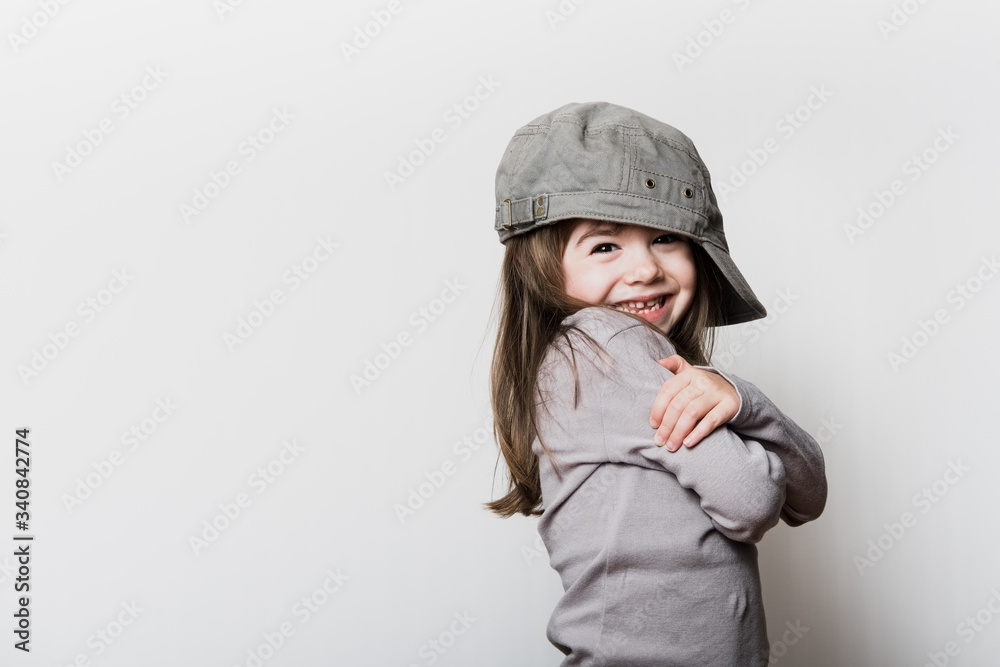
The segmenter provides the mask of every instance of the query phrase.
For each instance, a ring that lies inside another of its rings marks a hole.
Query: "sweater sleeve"
[[[653,441],[655,430],[649,426],[649,412],[657,392],[672,373],[658,364],[657,360],[674,353],[669,341],[639,325],[625,327],[611,336],[605,348],[611,357],[611,370],[595,380],[601,384],[601,406],[604,447],[609,461],[665,470],[673,474],[681,485],[696,492],[701,506],[721,533],[733,540],[750,543],[757,543],[768,530],[777,524],[785,498],[785,471],[781,459],[753,439],[740,437],[726,426],[720,426],[695,447],[671,452]]]
[[[819,445],[814,438],[778,409],[759,388],[747,381],[727,372],[723,372],[709,366],[697,366],[703,369],[717,373],[732,384],[740,397],[740,407],[737,413],[726,425],[739,434],[759,441],[765,449],[778,455],[786,469],[786,500],[780,517],[790,526],[796,526],[818,518],[824,509],[827,497],[827,485],[824,456]]]

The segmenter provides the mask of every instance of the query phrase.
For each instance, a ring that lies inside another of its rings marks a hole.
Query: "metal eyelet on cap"
[[[684,196],[687,198],[692,198],[694,197],[694,193],[692,189],[690,188],[685,188],[683,192]]]
[[[655,186],[655,181],[651,178],[647,178],[644,183],[647,188],[652,190]]]

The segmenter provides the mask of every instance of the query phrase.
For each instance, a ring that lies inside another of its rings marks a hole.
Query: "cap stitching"
[[[640,134],[652,140],[670,147],[686,155],[694,161],[700,163],[702,159],[682,143],[662,135],[655,130],[651,130],[644,125],[629,125],[616,121],[607,122],[597,125],[587,125],[582,119],[571,112],[556,115],[549,124],[530,124],[523,127],[515,134],[519,134],[523,131],[529,131],[533,134],[538,134],[545,130],[551,130],[553,124],[558,120],[562,122],[570,122],[578,126],[588,128],[584,131],[586,135],[598,134],[609,127],[621,130],[631,130],[633,134]]]
[[[666,174],[649,169],[638,168],[638,167],[634,169],[637,171],[653,174],[667,178],[696,187],[701,187],[701,185],[695,182],[682,179],[670,174]]]
[[[552,123],[559,121],[561,119],[567,119],[561,122],[571,122],[581,127],[586,127],[586,123],[580,118],[570,113],[565,114],[561,114],[553,118],[553,119],[550,123],[549,127],[551,127]]]
[[[596,125],[592,123],[588,126],[582,117],[574,110],[568,110],[560,113],[552,117],[547,124],[539,123],[528,123],[522,128],[550,128],[555,122],[571,122],[577,125],[590,127],[596,132],[609,126],[620,128],[625,128],[638,131],[654,140],[670,145],[695,159],[699,159],[691,153],[690,148],[679,143],[675,140],[664,135],[658,130],[650,127],[648,123],[636,122],[630,124],[621,120],[608,120]],[[683,135],[677,128],[670,127],[676,134]],[[649,120],[656,123],[665,124],[650,117]],[[690,143],[690,137],[685,137]]]
[[[620,171],[621,173],[621,178],[618,182],[618,190],[624,190],[628,177],[626,173],[632,173],[631,171],[627,172],[625,170],[625,161],[628,156],[628,134],[620,128],[617,128],[622,140],[622,155]]]
[[[629,132],[630,137],[631,161],[629,166],[628,181],[624,186],[619,188],[621,191],[631,191],[631,183],[632,175],[637,168],[636,165],[638,161],[638,147],[636,139],[636,132],[634,131]]]
[[[549,219],[542,221],[537,221],[535,227],[523,230],[509,230],[509,235],[514,235],[522,233],[527,233],[535,229],[539,226],[553,224],[565,221],[571,217],[575,217],[588,216],[592,215],[592,211],[567,211],[559,214],[559,217]],[[674,231],[689,237],[703,244],[709,241],[708,237],[696,235],[689,231],[682,231],[668,225],[659,228],[665,231]],[[625,216],[608,216],[614,218],[607,221],[620,222],[633,222],[642,226],[650,226],[648,219]],[[604,218],[593,217],[596,220],[604,220]],[[498,231],[507,231],[505,227],[504,230],[495,230]]]
[[[594,214],[593,211],[579,210],[581,211],[567,211],[561,212],[556,216],[550,216],[550,218],[543,220],[534,221],[534,227],[521,230],[514,228],[509,231],[514,232],[528,232],[539,226],[561,222],[566,220],[571,217],[589,216],[596,215],[608,215],[608,221],[633,221],[644,226],[649,226],[649,218],[640,218],[623,215],[619,216],[612,216],[609,214]],[[689,235],[703,242],[708,242],[707,237],[701,236],[696,236],[689,231],[677,232]],[[594,217],[595,220],[605,220],[605,218],[599,217]],[[665,225],[671,229],[676,228]],[[504,226],[503,231],[508,231]]]
[[[521,142],[515,162],[511,170],[511,180],[515,179],[514,175],[516,174],[520,165],[525,157],[528,153],[527,148],[532,143],[534,138],[538,134],[532,133],[533,134],[524,135],[524,138]]]
[[[529,124],[524,127],[545,127],[550,128],[557,122],[568,122],[583,127],[587,127],[588,131],[599,132],[609,127],[636,131],[652,137],[655,130],[651,130],[642,124],[629,124],[618,121],[605,121],[598,124],[588,123],[582,118],[573,112],[564,112],[553,117],[551,121],[547,125],[539,124]],[[670,141],[664,137],[663,141]]]
[[[608,127],[631,130],[636,133],[640,133],[653,140],[667,145],[687,155],[693,159],[700,162],[700,158],[692,153],[688,147],[642,124],[629,125],[618,121],[610,121],[595,125],[586,125],[582,118],[570,112],[554,116],[549,125],[535,125],[531,127],[549,127],[558,120],[565,122],[571,122],[579,126],[588,128],[587,133],[597,133]]]
[[[697,164],[701,164],[702,162],[701,158],[690,150],[685,146],[676,142],[676,141],[669,139],[647,132],[645,133],[647,137],[657,142],[668,146],[673,149],[686,155]]]
[[[620,192],[609,190],[593,190],[589,191],[584,191],[560,193],[548,193],[546,196],[550,198],[565,196],[575,196],[583,194],[606,194],[618,196],[633,197],[645,200],[669,205],[684,210],[691,212],[708,220],[709,216],[696,209],[691,208],[666,200],[634,193]],[[496,210],[500,210],[498,205]],[[563,216],[563,213],[558,214]]]

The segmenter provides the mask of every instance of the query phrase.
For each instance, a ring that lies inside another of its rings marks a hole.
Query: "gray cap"
[[[572,218],[586,218],[636,224],[681,234],[698,244],[711,259],[723,289],[723,321],[712,323],[717,326],[746,322],[765,317],[767,313],[730,257],[721,215],[707,169],[690,139],[673,127],[630,109],[605,102],[567,104],[534,120],[517,130],[507,147],[496,174],[496,197],[495,228],[501,242],[551,223]]]

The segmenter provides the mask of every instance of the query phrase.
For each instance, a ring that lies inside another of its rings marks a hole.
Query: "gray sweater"
[[[672,373],[656,362],[675,353],[670,342],[624,313],[592,306],[567,318],[608,350],[607,362],[574,333],[572,353],[561,337],[551,346],[540,371],[537,391],[539,435],[561,466],[558,475],[536,438],[532,449],[539,458],[544,510],[537,527],[565,591],[552,613],[546,637],[567,656],[561,665],[616,666],[738,667],[767,665],[769,652],[755,544],[781,518],[792,527],[817,518],[825,506],[827,491],[823,456],[817,441],[782,413],[753,384],[711,368],[734,385],[742,401],[737,415],[693,447],[672,452],[655,444],[648,418],[655,395]],[[574,357],[579,393],[574,404]]]

